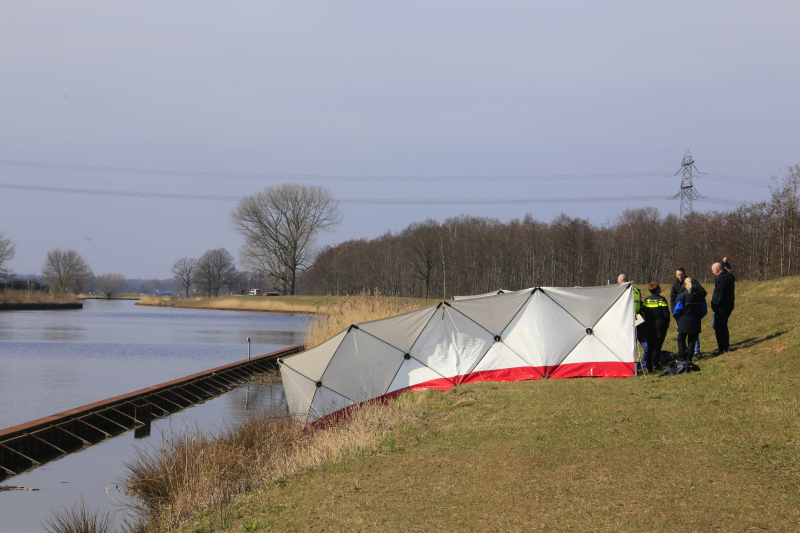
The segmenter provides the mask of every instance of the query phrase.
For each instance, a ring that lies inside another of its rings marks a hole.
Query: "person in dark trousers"
[[[729,262],[727,257],[723,257],[723,259],[721,263],[720,261],[721,268],[722,266],[723,271],[730,273],[731,271],[731,266]]]
[[[672,315],[676,318],[678,335],[678,365],[691,365],[693,351],[691,348],[698,338],[701,331],[701,321],[707,310],[705,298],[707,294],[706,290],[697,281],[687,277],[684,281],[684,290],[679,293]]]
[[[686,278],[685,269],[682,267],[678,267],[675,272],[676,280],[671,289],[670,296],[670,306],[674,313],[675,306],[679,295],[684,289],[684,281]],[[699,358],[701,353],[700,346],[699,336],[694,345],[689,344],[689,348],[693,350],[695,356]]]
[[[718,349],[715,355],[719,355],[728,351],[730,347],[729,337],[728,320],[734,308],[735,298],[735,278],[730,272],[726,271],[721,263],[714,263],[712,266],[712,272],[717,278],[711,301],[711,307],[714,314],[714,319],[713,324],[718,345]]]
[[[642,302],[642,312],[647,330],[647,343],[649,350],[646,361],[646,366],[648,373],[653,373],[661,370],[660,360],[661,356],[661,351],[670,322],[670,312],[668,303],[666,299],[660,295],[661,291],[660,284],[653,282],[649,284],[648,289],[651,295]]]

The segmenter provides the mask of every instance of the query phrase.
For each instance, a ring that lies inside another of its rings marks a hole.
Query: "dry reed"
[[[328,296],[310,318],[314,319],[306,331],[305,336],[305,347],[309,349],[326,341],[348,327],[352,324],[385,318],[418,309],[431,304],[430,300],[392,297],[384,296],[377,290],[372,293],[364,292],[354,296],[338,297]]]
[[[313,304],[284,299],[280,297],[262,297],[222,296],[214,298],[208,298],[196,297],[192,298],[144,295],[137,304],[148,306],[183,307],[189,307],[224,310],[303,313],[314,313],[318,307]]]
[[[16,304],[20,303],[27,304],[73,303],[78,301],[76,295],[71,293],[39,291],[17,290],[0,290],[0,304]]]
[[[140,520],[139,531],[155,532],[168,531],[210,510],[215,510],[214,519],[221,522],[220,529],[225,529],[227,521],[226,514],[233,499],[238,495],[273,481],[314,468],[324,467],[346,457],[355,457],[367,450],[374,449],[391,428],[415,416],[422,395],[404,395],[389,403],[373,402],[357,405],[349,411],[347,417],[316,431],[290,417],[270,417],[263,414],[252,416],[224,429],[216,436],[207,432],[167,434],[161,448],[152,452],[139,451],[126,466],[128,470],[124,483],[130,508]]]
[[[92,510],[81,497],[79,501],[70,506],[54,511],[42,526],[45,531],[49,533],[109,533],[113,531],[113,517],[108,511]]]

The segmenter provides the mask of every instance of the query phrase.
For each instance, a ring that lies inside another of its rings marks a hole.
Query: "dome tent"
[[[352,325],[329,340],[305,352],[279,360],[281,373],[290,413],[311,422],[361,401],[396,395],[406,390],[445,389],[475,381],[506,381],[574,377],[627,377],[635,375],[634,313],[632,284],[627,283],[611,286],[564,288],[546,287],[507,292],[478,298],[453,300],[392,317]]]

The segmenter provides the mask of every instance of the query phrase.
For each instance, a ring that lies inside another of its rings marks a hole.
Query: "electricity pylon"
[[[681,168],[675,174],[682,173],[680,192],[672,198],[680,198],[680,216],[683,217],[693,212],[693,199],[700,199],[700,195],[695,189],[693,185],[693,171],[699,172],[694,163],[694,161],[689,150],[687,150],[682,162]]]

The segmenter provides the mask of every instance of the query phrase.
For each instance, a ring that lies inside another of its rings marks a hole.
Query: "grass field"
[[[666,378],[578,379],[472,384],[441,392],[418,393],[414,416],[379,435],[333,465],[283,477],[203,515],[178,531],[189,532],[234,531],[800,531],[800,327],[800,278],[787,278],[768,282],[737,283],[737,307],[730,321],[733,351],[720,357],[699,359],[702,372]],[[701,337],[706,355],[716,347],[708,316]],[[676,350],[674,323],[664,349]]]

